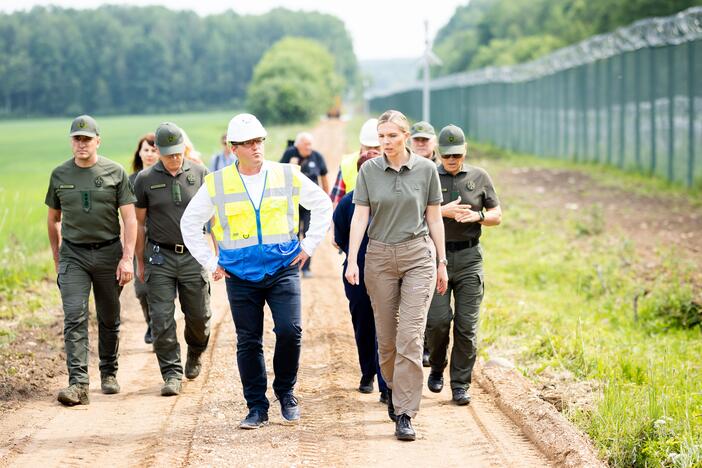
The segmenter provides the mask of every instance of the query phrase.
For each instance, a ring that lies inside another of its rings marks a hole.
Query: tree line
[[[606,33],[640,19],[655,16],[668,16],[690,7],[702,4],[702,0],[471,0],[468,5],[459,7],[446,25],[438,31],[433,48],[444,64],[435,68],[435,75],[443,75],[491,66],[504,66],[533,60],[557,49],[580,41],[597,34]]]
[[[193,110],[242,105],[254,68],[266,51],[281,38],[292,35],[317,40],[334,58],[334,69],[350,86],[357,81],[358,70],[351,40],[343,22],[334,16],[313,12],[299,12],[279,8],[262,15],[240,15],[232,11],[201,17],[191,11],[173,11],[163,7],[137,7],[104,6],[90,11],[52,7],[36,7],[29,11],[0,15],[0,115],[10,116],[31,115],[72,115],[85,112],[105,114]]]

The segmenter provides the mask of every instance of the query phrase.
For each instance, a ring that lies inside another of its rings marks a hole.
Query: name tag
[[[71,184],[63,184],[58,186],[59,189],[74,189],[75,187],[75,185]]]
[[[162,184],[158,184],[152,185],[151,184],[150,189],[156,189],[165,188],[167,184],[163,183]]]
[[[448,192],[448,189],[446,188],[442,188],[441,191],[444,192]]]

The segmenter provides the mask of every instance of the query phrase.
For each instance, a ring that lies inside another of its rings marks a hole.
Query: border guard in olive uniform
[[[479,242],[483,226],[495,226],[501,223],[502,213],[494,186],[488,173],[481,168],[465,164],[467,151],[465,136],[462,130],[454,125],[448,125],[441,130],[438,140],[441,163],[438,168],[443,196],[442,213],[446,238],[447,268],[449,281],[446,295],[434,294],[428,313],[426,332],[427,342],[430,352],[430,373],[428,379],[429,391],[440,393],[444,385],[443,372],[447,364],[447,354],[450,328],[453,320],[453,344],[450,367],[450,380],[453,402],[460,406],[470,403],[469,387],[477,353],[477,334],[479,311],[484,293],[483,252]],[[453,297],[455,311],[451,307],[451,293]]]
[[[136,248],[138,273],[148,286],[148,297],[154,348],[164,382],[160,392],[164,396],[172,396],[180,393],[183,370],[174,314],[177,291],[185,320],[184,334],[188,347],[184,376],[189,379],[197,378],[201,370],[200,356],[206,348],[209,340],[211,311],[209,306],[210,288],[208,274],[192,255],[184,244],[180,228],[180,220],[191,199],[202,185],[208,172],[205,167],[184,159],[185,148],[183,131],[172,122],[161,123],[156,131],[155,143],[160,153],[159,161],[153,166],[139,173],[135,181],[136,213],[138,224],[138,234]],[[150,234],[147,242],[145,234],[146,230]]]
[[[134,206],[135,198],[123,167],[97,153],[100,143],[99,130],[94,118],[83,114],[72,121],[70,132],[73,157],[53,170],[45,200],[48,210],[48,233],[63,305],[65,350],[69,375],[69,386],[58,393],[58,401],[68,406],[89,403],[88,383],[88,304],[92,285],[97,314],[101,386],[103,394],[115,394],[121,390],[117,381],[120,315],[119,297],[123,286],[133,278],[133,256],[136,233],[136,224]],[[124,246],[120,241],[120,213],[124,224]]]

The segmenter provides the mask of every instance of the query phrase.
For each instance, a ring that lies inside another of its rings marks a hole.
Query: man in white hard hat
[[[377,119],[371,118],[364,123],[360,131],[359,137],[360,147],[359,151],[343,156],[335,183],[330,195],[335,208],[345,194],[354,190],[358,171],[357,164],[360,157],[368,152],[370,156],[376,156],[380,155],[380,145],[377,132]]]
[[[237,363],[249,413],[240,423],[241,429],[255,429],[267,424],[269,403],[266,397],[267,381],[262,342],[264,305],[268,303],[272,314],[276,343],[273,363],[275,376],[273,389],[281,405],[281,414],[285,421],[294,422],[300,418],[299,406],[293,392],[297,377],[301,343],[301,297],[299,268],[314,252],[330,225],[332,206],[327,193],[298,171],[300,167],[264,160],[264,143],[267,133],[256,117],[250,114],[237,114],[229,123],[227,138],[232,151],[238,158],[237,163],[205,176],[205,183],[191,201],[181,219],[181,229],[185,244],[195,258],[211,273],[215,281],[226,278],[227,291],[237,335]],[[298,205],[311,210],[310,228],[302,241],[298,240]],[[219,256],[215,255],[208,245],[202,232],[202,226],[214,216],[212,231],[219,248]]]

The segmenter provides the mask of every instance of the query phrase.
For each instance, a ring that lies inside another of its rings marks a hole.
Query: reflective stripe
[[[284,190],[288,193],[286,193],[288,200],[288,211],[287,215],[289,231],[290,238],[295,235],[295,224],[294,220],[295,210],[295,205],[293,201],[294,188],[293,185],[293,176],[292,167],[288,165],[284,165],[283,168],[284,172],[285,184]]]
[[[264,192],[264,196],[287,196],[290,194],[292,195],[290,196],[299,195],[300,191],[299,187],[289,187],[287,186],[283,187],[266,189]],[[288,182],[286,174],[286,185]],[[292,176],[292,171],[290,175]]]
[[[223,180],[221,174],[219,176],[219,180],[222,181],[222,187],[216,187],[216,194],[213,200],[217,203],[230,203],[237,202],[248,201],[248,196],[245,192],[239,193],[224,193],[219,191],[218,189],[223,187]]]
[[[263,236],[263,244],[276,244],[285,243],[290,241],[296,239],[296,236],[292,236],[287,234],[279,234],[277,235],[269,235]]]
[[[251,246],[259,244],[257,237],[250,237],[247,239],[242,239],[234,240],[226,238],[218,242],[219,246],[224,249],[229,250],[238,249]]]
[[[223,240],[231,240],[231,233],[229,224],[225,209],[225,203],[224,199],[226,195],[224,192],[222,171],[217,171],[213,174],[215,189],[215,194],[212,200],[218,211],[219,222],[222,228],[223,234],[222,233]]]

